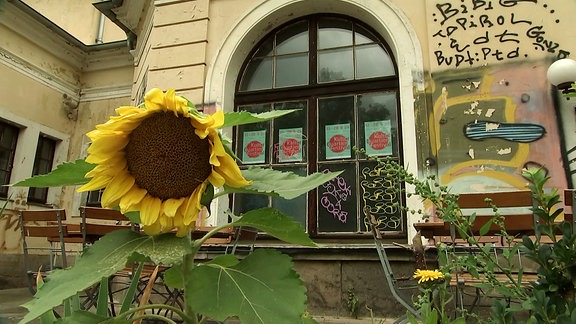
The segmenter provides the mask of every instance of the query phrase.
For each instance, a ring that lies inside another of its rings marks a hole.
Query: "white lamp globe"
[[[551,64],[547,71],[547,77],[550,83],[556,86],[560,89],[565,90],[571,87],[572,83],[576,82],[576,61],[571,59],[565,58],[566,59],[561,59]]]

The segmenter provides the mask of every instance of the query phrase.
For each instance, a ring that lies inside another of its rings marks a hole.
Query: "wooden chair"
[[[564,192],[564,206],[570,208],[565,208],[564,213],[564,220],[569,222],[573,225],[572,226],[573,231],[576,231],[576,218],[574,218],[574,213],[576,206],[576,195],[574,191],[576,190],[576,189],[565,189]]]
[[[35,285],[37,275],[45,276],[51,271],[56,268],[67,268],[66,241],[68,234],[68,229],[65,223],[66,217],[66,211],[62,209],[52,209],[48,210],[23,210],[19,212],[19,219],[21,232],[23,243],[23,253],[25,269],[30,291],[34,294],[36,290]],[[48,253],[48,261],[39,269],[34,269],[32,264],[30,253],[31,250],[43,251]],[[45,240],[34,240],[29,238],[45,238]]]
[[[81,229],[83,248],[90,244],[91,244],[101,237],[110,232],[121,229],[132,229],[135,227],[130,224],[130,219],[117,210],[102,208],[80,206],[81,224]]]

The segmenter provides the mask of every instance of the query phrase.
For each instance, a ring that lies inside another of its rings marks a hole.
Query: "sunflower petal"
[[[167,217],[174,217],[176,214],[178,209],[184,202],[186,198],[182,198],[176,199],[171,198],[163,202],[163,210]]]
[[[161,226],[159,222],[156,222],[156,223],[149,225],[143,225],[143,229],[145,233],[145,234],[153,236],[153,235],[157,235],[161,233]]]
[[[238,166],[232,158],[228,155],[220,158],[221,163],[220,167],[214,167],[215,171],[223,177],[225,178],[227,184],[233,187],[242,187],[250,184],[251,182],[246,180],[243,176]]]
[[[127,164],[126,160],[123,154],[116,154],[110,159],[101,164],[96,165],[92,170],[86,173],[85,177],[90,178],[99,175],[106,175],[112,177],[118,173],[126,168]]]
[[[103,207],[108,208],[112,208],[117,206],[122,196],[126,194],[134,185],[135,181],[134,177],[130,175],[127,171],[123,171],[116,175],[107,186],[102,195],[101,199],[101,203]]]
[[[87,183],[82,186],[76,191],[80,192],[98,190],[104,188],[112,179],[112,177],[106,176],[95,176]]]
[[[161,209],[162,202],[157,198],[150,196],[146,196],[142,201],[142,209],[140,213],[141,223],[145,226],[149,226],[153,224],[158,221],[159,214]]]
[[[129,136],[123,133],[117,134],[110,134],[107,136],[101,136],[95,140],[93,142],[87,150],[88,153],[92,155],[107,155],[122,150],[128,144],[129,140]]]
[[[165,99],[164,101],[165,96],[161,89],[155,88],[154,88],[150,90],[150,91],[146,93],[144,98],[145,100],[145,106],[147,110],[162,110],[165,106]]]
[[[120,208],[123,214],[129,211],[139,210],[137,208],[146,195],[147,194],[147,190],[141,188],[135,185],[124,195],[123,195],[119,203]]]

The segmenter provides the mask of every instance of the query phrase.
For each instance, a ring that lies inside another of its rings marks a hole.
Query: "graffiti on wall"
[[[439,67],[466,67],[481,66],[487,63],[504,61],[533,59],[544,56],[553,56],[557,58],[564,58],[570,55],[568,49],[559,41],[554,33],[559,31],[562,22],[561,13],[566,8],[555,8],[554,5],[566,6],[558,1],[517,0],[448,0],[431,3],[429,9],[431,13],[430,28],[431,36],[430,40],[431,48],[432,62]]]
[[[8,252],[10,253],[21,252],[21,248],[22,238],[19,224],[18,213],[19,211],[28,209],[26,194],[22,191],[16,193],[14,200],[10,203],[11,207],[4,210],[0,218],[0,254]]]
[[[525,188],[525,181],[521,176],[521,169],[527,166],[540,165],[555,171],[551,173],[552,179],[550,185],[562,188],[567,186],[562,164],[559,131],[556,119],[556,113],[548,93],[549,86],[544,77],[537,77],[545,74],[545,66],[536,67],[532,64],[514,64],[510,63],[478,69],[447,71],[434,74],[434,124],[439,172],[442,183],[451,185],[459,192],[510,190]]]

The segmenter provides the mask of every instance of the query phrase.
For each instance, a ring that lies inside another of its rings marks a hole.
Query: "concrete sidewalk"
[[[14,324],[19,322],[24,316],[27,312],[26,308],[19,306],[32,298],[32,294],[29,292],[28,288],[15,288],[11,289],[6,289],[0,290],[0,324]],[[32,323],[40,323],[38,321]]]

